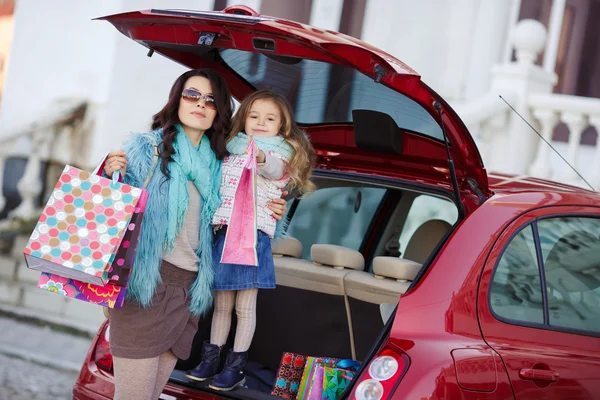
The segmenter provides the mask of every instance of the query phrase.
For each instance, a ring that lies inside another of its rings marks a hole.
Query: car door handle
[[[523,368],[519,370],[519,374],[520,378],[527,380],[537,380],[544,381],[557,382],[560,378],[559,374],[555,371],[551,370],[545,370],[534,368]]]

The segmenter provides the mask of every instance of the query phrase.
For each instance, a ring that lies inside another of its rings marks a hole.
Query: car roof
[[[509,174],[493,172],[488,174],[490,189],[495,193],[518,192],[528,191],[535,192],[554,192],[558,193],[563,192],[577,194],[582,194],[596,196],[600,197],[600,193],[581,187],[557,182],[533,177],[524,175]]]

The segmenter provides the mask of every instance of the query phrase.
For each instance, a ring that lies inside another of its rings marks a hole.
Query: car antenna
[[[437,111],[439,115],[446,150],[448,159],[448,165],[452,183],[453,189],[455,195],[457,208],[460,216],[463,217],[465,216],[464,206],[461,199],[455,167],[454,163],[449,150],[449,144],[446,133],[445,126],[442,115],[442,104],[438,101],[434,101],[433,106]]]
[[[503,98],[501,94],[499,96],[508,106],[514,112],[542,139],[572,170],[590,187],[592,191],[596,191],[593,187],[576,169],[576,168],[571,165],[551,144],[517,111],[515,109],[512,105],[508,103],[508,101]]]

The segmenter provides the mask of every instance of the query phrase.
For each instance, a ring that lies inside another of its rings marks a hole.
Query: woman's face
[[[185,82],[180,101],[178,112],[179,119],[184,129],[204,132],[212,127],[217,111],[211,83],[207,78],[200,76],[192,76]]]

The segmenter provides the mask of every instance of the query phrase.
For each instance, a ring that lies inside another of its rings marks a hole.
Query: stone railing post
[[[535,120],[528,105],[528,98],[531,93],[550,93],[557,80],[555,73],[549,73],[535,63],[540,53],[544,50],[547,34],[545,27],[537,20],[520,20],[512,34],[511,39],[516,51],[517,61],[495,66],[492,71],[492,83],[491,91],[499,95],[511,93],[516,95],[516,101],[510,105],[530,123],[535,124]],[[509,118],[504,140],[500,141],[502,145],[493,147],[493,151],[505,155],[509,154],[509,157],[489,157],[496,162],[485,166],[489,169],[518,174],[526,174],[535,157],[539,139],[536,134],[519,116],[509,110]]]
[[[10,217],[15,218],[27,219],[35,215],[36,210],[35,201],[40,194],[43,188],[42,180],[40,175],[41,171],[42,161],[47,158],[48,150],[53,137],[52,131],[45,129],[34,131],[31,137],[31,151],[22,177],[17,184],[17,188],[22,200],[19,206],[10,212]]]
[[[530,175],[548,179],[551,177],[552,170],[550,162],[550,155],[551,149],[549,145],[540,139],[535,159],[529,170]],[[554,130],[559,120],[558,115],[555,111],[544,109],[533,110],[534,117],[540,122],[541,128],[541,134],[546,141],[551,142]]]

